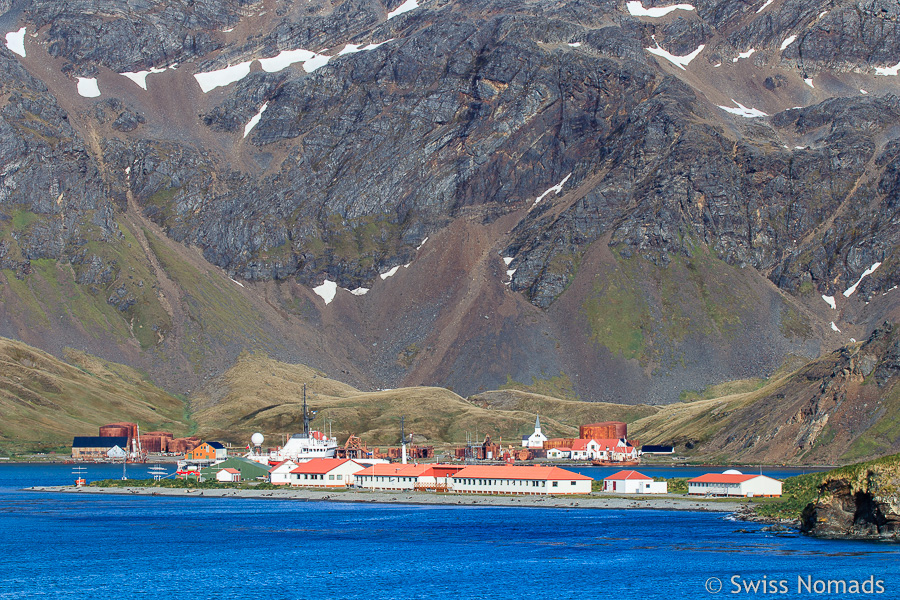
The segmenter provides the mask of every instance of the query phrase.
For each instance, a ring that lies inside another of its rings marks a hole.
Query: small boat
[[[634,460],[613,461],[607,460],[601,460],[595,459],[590,461],[593,466],[612,466],[621,467],[636,466],[640,465],[640,461]]]

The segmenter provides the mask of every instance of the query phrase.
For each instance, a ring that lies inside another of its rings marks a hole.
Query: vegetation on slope
[[[424,387],[405,388],[365,393],[329,378],[323,373],[302,365],[288,365],[257,354],[247,354],[241,356],[233,368],[212,382],[193,398],[194,417],[200,424],[201,434],[231,441],[243,441],[255,431],[278,436],[298,432],[302,426],[302,392],[306,384],[309,407],[316,411],[313,426],[331,431],[342,441],[350,434],[360,435],[369,444],[396,444],[399,440],[400,417],[404,416],[406,431],[433,442],[464,442],[468,438],[480,442],[486,434],[496,442],[502,440],[517,446],[521,435],[532,432],[536,413],[540,415],[542,428],[547,436],[577,437],[579,424],[603,420],[631,420],[656,412],[655,408],[569,401],[513,390],[480,394],[467,400],[444,388]]]
[[[0,452],[19,453],[32,451],[63,450],[67,453],[74,436],[96,436],[100,425],[120,421],[136,421],[144,431],[167,430],[179,435],[185,435],[192,427],[185,415],[185,406],[182,400],[156,387],[144,375],[129,367],[113,364],[74,350],[67,351],[66,362],[16,341],[0,338],[0,415]]]
[[[806,507],[820,498],[822,487],[830,481],[844,480],[850,483],[852,493],[881,491],[896,495],[897,489],[873,490],[873,482],[877,474],[885,472],[895,474],[900,472],[900,454],[895,454],[868,461],[849,465],[824,472],[807,474],[786,478],[783,483],[782,497],[757,506],[755,510],[760,516],[784,519],[797,519]]]

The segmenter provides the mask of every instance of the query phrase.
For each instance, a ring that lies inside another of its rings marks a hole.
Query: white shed
[[[655,482],[652,478],[633,470],[623,470],[604,479],[604,491],[609,492],[633,494],[662,494],[667,493],[667,482]]]
[[[290,459],[287,459],[277,464],[268,471],[269,483],[276,485],[288,485],[291,483],[290,476],[291,471],[297,467],[298,463]]]
[[[216,474],[216,480],[220,482],[228,482],[232,483],[241,481],[241,474],[239,470],[234,468],[226,468],[219,470]]]

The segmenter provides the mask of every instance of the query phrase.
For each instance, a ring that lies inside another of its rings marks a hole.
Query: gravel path
[[[680,510],[731,513],[746,505],[746,501],[697,498],[671,494],[648,496],[633,496],[611,495],[594,493],[589,497],[493,496],[485,495],[438,494],[426,492],[386,492],[359,490],[322,490],[300,489],[261,490],[243,489],[197,489],[134,487],[108,487],[39,486],[26,489],[33,491],[56,492],[79,494],[107,494],[194,497],[222,497],[274,499],[308,501],[359,502],[403,504],[508,506],[610,509],[635,509]]]

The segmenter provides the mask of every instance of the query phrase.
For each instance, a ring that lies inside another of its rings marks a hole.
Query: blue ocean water
[[[460,598],[485,599],[617,597],[663,599],[764,596],[801,598],[900,597],[900,547],[882,543],[816,540],[794,534],[782,535],[762,532],[760,525],[735,522],[719,514],[690,512],[394,505],[242,499],[72,495],[21,491],[22,486],[71,482],[71,466],[0,465],[0,599],[39,598],[106,598],[376,599]],[[90,465],[88,479],[121,476],[121,467]],[[850,594],[854,580],[866,590],[871,577],[872,594]],[[141,477],[145,466],[129,466],[129,477]]]

